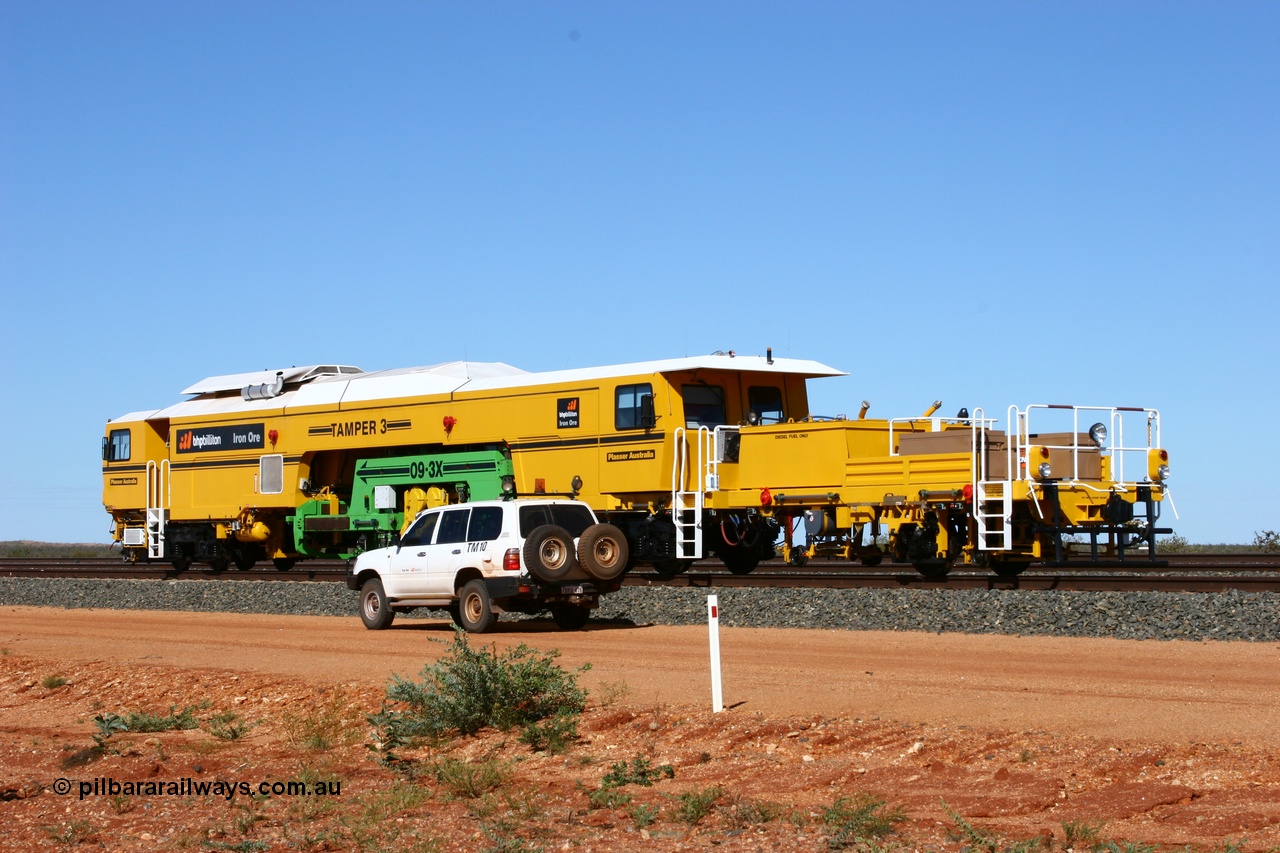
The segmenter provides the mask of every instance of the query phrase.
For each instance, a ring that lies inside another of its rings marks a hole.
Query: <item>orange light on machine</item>
[[[445,415],[442,420],[443,428],[447,435],[450,434],[453,428],[457,423],[457,419],[451,415]]]
[[[1148,480],[1155,482],[1162,482],[1170,476],[1169,456],[1166,450],[1159,448],[1153,448],[1148,451]]]
[[[273,447],[275,446],[278,440],[279,434],[277,430],[273,429],[268,431],[268,438],[270,442]]]
[[[1029,473],[1040,479],[1048,479],[1052,477],[1052,468],[1050,462],[1050,449],[1045,446],[1032,446],[1028,451],[1028,463]]]
[[[963,502],[971,504],[973,502],[974,488],[972,484],[964,484],[962,491],[962,496]]]
[[[760,493],[760,502],[762,506],[771,506],[773,502],[773,498],[771,492],[768,488],[763,488]]]

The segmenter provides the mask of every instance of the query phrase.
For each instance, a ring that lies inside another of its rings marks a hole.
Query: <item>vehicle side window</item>
[[[431,513],[418,519],[401,539],[401,547],[430,545],[433,531],[441,513]]]
[[[785,420],[781,390],[775,387],[765,386],[757,386],[748,388],[749,411],[756,416],[755,422],[760,424],[779,423]]]
[[[520,536],[526,539],[532,531],[540,526],[551,523],[549,514],[545,505],[525,506],[520,508],[519,522]]]
[[[130,445],[131,433],[129,429],[111,430],[108,439],[105,458],[108,462],[125,461],[130,460]]]
[[[501,534],[503,519],[503,507],[478,507],[472,509],[467,536],[467,541],[490,541],[496,539]]]
[[[436,540],[436,544],[467,542],[468,519],[471,512],[470,508],[463,509],[448,510],[442,513],[442,518]]]
[[[616,390],[615,426],[617,430],[629,429],[639,429],[644,427],[641,416],[643,398],[648,397],[652,399],[652,385],[648,383],[618,386]]]
[[[682,386],[682,394],[686,423],[686,427],[715,426],[727,424],[723,387],[698,384],[687,384]]]
[[[596,522],[586,506],[567,504],[563,505],[557,504],[550,507],[551,511],[552,522],[562,527],[574,538],[580,537],[585,530]]]

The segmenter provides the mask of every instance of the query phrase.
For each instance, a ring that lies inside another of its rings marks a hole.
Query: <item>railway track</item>
[[[1069,568],[1034,565],[1016,578],[1000,577],[989,572],[955,569],[943,580],[926,580],[906,564],[885,564],[871,568],[845,562],[813,561],[800,570],[779,561],[766,562],[748,576],[730,575],[717,561],[702,561],[676,577],[665,580],[648,571],[638,570],[626,576],[625,585],[723,588],[740,587],[967,589],[1022,589],[1029,590],[1218,592],[1233,590],[1257,592],[1280,592],[1280,554],[1181,554],[1168,556],[1166,567],[1135,562],[1119,567],[1074,566]],[[108,579],[193,579],[340,582],[346,573],[344,561],[312,561],[283,572],[269,566],[243,571],[212,572],[198,567],[180,573],[163,564],[129,564],[113,559],[0,559],[0,577],[30,577]]]

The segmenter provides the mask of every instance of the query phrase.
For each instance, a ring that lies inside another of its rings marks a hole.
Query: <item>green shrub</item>
[[[250,722],[240,719],[236,713],[228,710],[213,714],[205,723],[208,731],[216,737],[222,740],[237,740],[253,728],[258,725],[260,721]]]
[[[68,679],[60,675],[51,675],[44,678],[40,684],[47,689],[55,689],[68,683]]]
[[[463,632],[458,631],[450,651],[437,662],[424,667],[418,682],[396,675],[386,690],[387,699],[407,705],[407,710],[387,709],[369,719],[381,731],[383,743],[394,746],[419,738],[450,734],[471,735],[487,727],[507,730],[561,714],[576,715],[585,707],[586,691],[577,686],[576,675],[556,666],[557,650],[541,654],[523,644],[500,654],[493,649],[471,649]]]
[[[562,711],[545,720],[529,723],[520,736],[520,740],[535,750],[542,750],[558,755],[566,751],[570,740],[578,737],[576,712]]]
[[[660,777],[674,778],[675,772],[671,765],[665,764],[653,769],[648,759],[637,754],[630,762],[622,761],[615,763],[601,780],[601,788],[617,788],[632,784],[651,787]]]
[[[700,822],[711,810],[716,802],[723,794],[723,789],[717,785],[706,789],[689,791],[681,794],[677,797],[676,816],[683,822],[690,825],[694,825]]]
[[[149,733],[179,730],[185,730],[196,729],[199,725],[199,720],[195,717],[198,706],[186,706],[181,711],[177,711],[175,706],[171,706],[168,715],[155,715],[143,712],[133,712],[124,716],[123,720],[128,731]]]
[[[853,844],[883,837],[893,832],[895,825],[905,820],[905,815],[899,807],[889,811],[881,811],[886,802],[863,792],[851,797],[838,797],[831,807],[824,810],[822,820],[828,831],[828,844],[831,849],[842,849]]]

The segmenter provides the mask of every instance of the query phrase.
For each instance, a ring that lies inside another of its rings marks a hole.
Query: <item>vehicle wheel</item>
[[[931,580],[940,580],[945,579],[949,571],[950,566],[948,560],[934,559],[918,560],[913,562],[913,566],[918,573],[925,578]]]
[[[558,604],[551,607],[552,618],[559,629],[569,631],[582,629],[587,623],[590,617],[590,608],[584,606],[569,604]]]
[[[240,549],[233,553],[232,560],[237,569],[241,571],[246,571],[252,568],[256,562],[254,554],[249,551],[244,549]]]
[[[366,628],[372,630],[381,630],[390,626],[395,615],[387,599],[382,582],[375,577],[364,582],[361,589],[360,606],[360,617]]]
[[[211,570],[216,573],[220,573],[226,570],[230,566],[230,561],[228,557],[224,555],[209,560],[209,565]]]
[[[874,567],[880,565],[883,559],[883,555],[879,554],[868,556],[860,558],[861,565],[869,567]]]
[[[621,530],[610,524],[601,523],[589,527],[579,538],[577,556],[580,566],[593,578],[604,581],[612,580],[620,576],[626,568],[629,555],[629,548],[625,537]]]
[[[758,552],[743,548],[735,548],[725,553],[720,557],[730,573],[739,576],[750,574],[757,566],[759,562]]]
[[[175,571],[182,572],[187,571],[191,566],[193,562],[193,557],[190,551],[184,545],[175,543],[172,547],[170,562]]]
[[[670,579],[677,575],[686,572],[692,564],[693,560],[672,559],[653,563],[653,571],[661,579]]]
[[[487,587],[482,580],[472,580],[464,585],[460,591],[458,605],[460,626],[469,633],[483,633],[491,629],[497,620],[496,614],[492,612],[491,602]]]
[[[448,613],[453,623],[458,627],[462,627],[462,621],[460,604],[457,600],[448,604]]]
[[[1029,561],[992,557],[989,561],[989,568],[998,576],[1004,578],[1011,578],[1016,577],[1024,572],[1030,565]]]
[[[791,566],[798,568],[805,566],[809,559],[805,550],[798,548],[792,548],[790,555],[789,562]]]
[[[540,580],[547,582],[558,582],[568,579],[578,567],[577,557],[574,552],[573,539],[565,529],[556,525],[542,525],[532,531],[526,540],[523,549],[524,562],[532,574]]]
[[[296,558],[280,557],[278,558],[273,558],[273,564],[276,569],[283,572],[291,570],[296,563]]]

